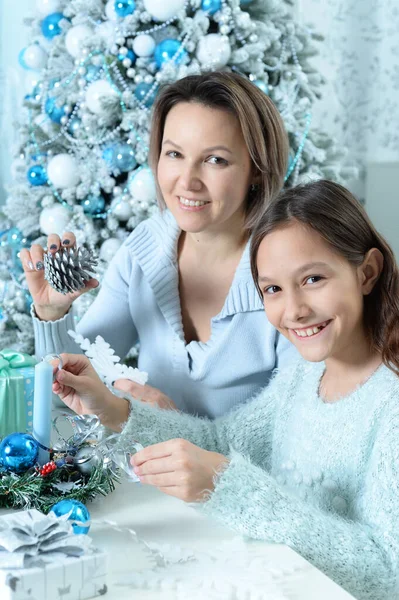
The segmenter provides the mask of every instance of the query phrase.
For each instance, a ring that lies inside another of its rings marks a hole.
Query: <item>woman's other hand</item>
[[[174,439],[168,441],[149,446],[138,452],[131,459],[131,463],[134,467],[134,471],[142,483],[152,485],[169,495],[174,496],[187,502],[194,502],[203,501],[214,488],[214,478],[229,462],[226,457],[218,453],[207,451],[183,439]]]
[[[72,293],[62,294],[53,289],[44,277],[44,249],[39,244],[33,244],[29,250],[25,248],[21,250],[20,257],[25,274],[28,287],[34,303],[36,313],[39,318],[45,321],[53,321],[62,318],[68,311],[74,300],[84,293],[98,286],[98,281],[93,278],[86,282],[86,286],[82,289]],[[76,242],[75,235],[71,232],[65,232],[61,239],[57,234],[52,234],[48,237],[47,244],[48,251],[54,254],[61,248],[70,248],[75,246]]]
[[[158,406],[159,408],[177,410],[177,407],[171,399],[156,388],[146,385],[139,384],[127,379],[119,379],[114,382],[114,388],[126,392],[136,399],[151,405]]]
[[[129,411],[129,404],[126,400],[117,397],[104,385],[86,356],[78,354],[61,354],[62,364],[62,369],[56,373],[56,379],[53,384],[53,390],[67,406],[77,414],[96,414],[102,423],[116,431],[120,430],[123,423],[128,419]]]

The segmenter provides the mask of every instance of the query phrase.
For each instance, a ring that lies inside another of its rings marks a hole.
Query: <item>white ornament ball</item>
[[[85,95],[86,104],[90,111],[95,114],[99,115],[104,114],[104,110],[100,101],[100,98],[104,97],[108,97],[117,96],[117,92],[115,90],[108,81],[103,80],[99,80],[94,82],[90,84],[86,90]]]
[[[119,248],[122,244],[121,240],[114,238],[109,238],[101,244],[100,253],[100,258],[108,262],[111,260]]]
[[[112,210],[112,214],[118,219],[122,221],[127,221],[132,215],[132,210],[130,204],[126,201],[120,200],[120,201],[116,203]]]
[[[112,21],[116,21],[118,20],[118,16],[115,11],[115,0],[109,0],[106,5],[105,10],[106,15],[108,19]]]
[[[46,64],[48,56],[46,51],[38,44],[30,44],[25,50],[23,54],[23,59],[27,67],[34,69],[42,69]]]
[[[81,24],[83,25],[77,25],[69,29],[65,37],[65,45],[68,52],[71,56],[75,58],[79,57],[82,53],[81,43],[85,40],[92,35],[93,31],[89,26]]]
[[[49,235],[54,232],[60,236],[64,233],[71,218],[72,214],[65,206],[60,204],[59,205],[55,205],[43,209],[40,215],[39,223],[41,231],[46,235]]]
[[[144,5],[145,9],[155,20],[160,21],[165,21],[176,15],[176,13],[184,7],[185,0],[168,0],[166,3],[165,0],[144,0]]]
[[[60,0],[36,0],[36,8],[38,11],[42,16],[46,16],[51,13],[60,12],[61,6],[61,4]]]
[[[48,163],[47,170],[48,177],[51,182],[56,188],[60,188],[62,189],[76,186],[80,180],[78,165],[75,158],[66,153],[62,153],[54,156]]]
[[[145,201],[149,202],[156,199],[156,188],[154,178],[149,168],[143,168],[132,178],[129,184],[129,189],[130,193],[135,200],[141,201]]]
[[[203,66],[208,65],[216,69],[218,69],[226,65],[231,55],[231,50],[228,38],[225,37],[218,34],[209,34],[200,39],[197,49],[196,55],[199,61]]]
[[[140,34],[135,37],[132,46],[132,48],[135,54],[140,57],[148,57],[152,55],[155,49],[155,41],[153,37],[147,34]]]

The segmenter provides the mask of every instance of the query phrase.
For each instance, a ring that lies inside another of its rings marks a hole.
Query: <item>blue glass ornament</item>
[[[62,12],[56,12],[48,15],[42,20],[41,25],[41,30],[44,37],[51,40],[58,35],[62,33],[62,30],[60,26],[60,21],[65,18]]]
[[[91,64],[89,64],[86,68],[86,73],[85,77],[88,82],[91,82],[97,79],[101,70],[101,68],[102,67]]]
[[[26,64],[24,60],[24,55],[26,48],[22,48],[24,49],[21,49],[18,55],[18,61],[21,67],[27,70],[29,70],[29,68]]]
[[[75,534],[88,534],[90,527],[90,514],[85,505],[78,501],[73,499],[64,499],[54,505],[49,511],[52,512],[58,517],[71,513],[67,519],[72,522],[72,526]]]
[[[41,165],[34,165],[30,167],[27,173],[27,178],[29,183],[34,186],[38,186],[43,185],[47,183],[47,174],[45,168]]]
[[[134,0],[115,0],[114,4],[114,8],[115,12],[118,17],[125,17],[133,13],[135,9],[135,4]]]
[[[149,107],[154,103],[156,93],[155,90],[145,99],[146,96],[153,84],[146,83],[144,82],[137,85],[134,93],[137,99],[147,107]]]
[[[137,162],[135,158],[133,148],[131,144],[121,142],[105,147],[102,156],[107,163],[110,169],[113,171],[125,172],[133,169],[137,166]]]
[[[52,97],[50,97],[46,100],[45,107],[45,111],[52,121],[59,124],[61,122],[61,118],[65,115],[65,107],[63,106],[61,107],[57,106],[56,100]]]
[[[137,58],[135,53],[130,49],[128,49],[128,51],[126,55],[122,54],[118,54],[118,60],[122,62],[125,58],[130,59],[133,65],[135,63],[136,59]]]
[[[240,0],[240,5],[242,6],[246,6],[252,3],[253,0]]]
[[[221,9],[221,0],[202,0],[202,2],[201,7],[203,11],[211,15],[215,14],[215,13]]]
[[[75,136],[80,129],[81,127],[81,121],[78,117],[74,116],[75,117],[70,118],[68,124],[67,129],[70,134],[74,136]]]
[[[267,95],[269,91],[268,86],[263,80],[255,80],[253,83]]]
[[[21,244],[23,243],[24,237],[22,232],[16,227],[13,227],[8,230],[6,238],[8,246],[20,248]]]
[[[31,435],[23,433],[12,433],[4,438],[0,445],[0,461],[1,465],[5,470],[17,473],[23,473],[35,465],[38,455],[39,447],[36,441]]]
[[[82,202],[83,209],[85,214],[92,215],[98,215],[104,212],[105,205],[105,201],[102,196],[88,195]]]
[[[174,39],[165,39],[156,46],[154,53],[154,57],[158,68],[161,68],[162,64],[172,59],[172,58],[176,53],[179,49],[181,45],[179,41]],[[180,64],[187,55],[187,51],[183,50],[176,56],[173,62],[176,64]]]

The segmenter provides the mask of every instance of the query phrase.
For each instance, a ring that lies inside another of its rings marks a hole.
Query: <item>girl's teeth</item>
[[[187,206],[195,207],[202,206],[206,204],[206,202],[202,201],[191,201],[185,198],[181,197],[179,197],[180,202],[184,205]]]
[[[294,330],[299,337],[310,337],[316,334],[323,328],[326,326],[327,322],[324,323],[320,325],[322,326],[317,326],[310,328],[305,329],[307,330]]]

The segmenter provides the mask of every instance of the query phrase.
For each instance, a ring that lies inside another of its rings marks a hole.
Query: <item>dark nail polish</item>
[[[64,245],[68,245],[70,244],[70,240],[68,239],[64,239],[66,240],[63,240],[62,244]]]
[[[56,244],[52,244],[50,247],[50,250],[54,250],[57,249],[57,245]]]
[[[39,261],[36,264],[36,270],[42,270],[44,269],[44,265],[43,262]]]

